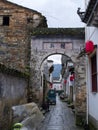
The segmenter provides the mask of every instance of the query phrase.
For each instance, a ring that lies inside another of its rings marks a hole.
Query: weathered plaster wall
[[[83,46],[84,42],[84,40],[75,39],[69,38],[57,38],[56,36],[54,37],[45,38],[43,36],[42,38],[36,37],[32,37],[31,42],[31,59],[30,63],[31,73],[31,84],[32,88],[39,89],[41,84],[40,81],[41,81],[40,76],[41,78],[40,71],[42,62],[49,56],[53,54],[61,54],[66,55],[71,58],[74,63],[76,62],[76,58],[80,50],[79,46],[80,47]],[[70,49],[70,47],[66,49],[65,47],[65,49],[61,48],[60,47],[59,43],[65,43],[63,42],[68,43],[72,43],[72,47]],[[49,43],[56,43],[56,47],[59,47],[55,49],[53,48],[47,48],[50,47]],[[45,44],[46,49],[43,47],[44,45]],[[58,46],[57,44],[58,42]]]
[[[14,104],[15,105],[23,104],[27,102],[27,81],[23,78],[21,78],[9,75],[2,73],[0,73],[0,130],[5,130],[9,128],[11,124],[11,117],[12,119],[11,108]]]

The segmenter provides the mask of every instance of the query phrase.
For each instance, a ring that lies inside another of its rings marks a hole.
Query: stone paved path
[[[67,104],[61,101],[60,100],[58,96],[57,98],[57,104],[52,106],[50,106],[50,112],[48,112],[45,116],[45,118],[39,127],[39,129],[37,130],[83,130],[85,129],[76,126],[75,123],[74,115],[70,108],[67,107]]]

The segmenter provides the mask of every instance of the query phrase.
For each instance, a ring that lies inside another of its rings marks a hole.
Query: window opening
[[[3,25],[5,26],[9,26],[9,16],[3,16]]]
[[[97,92],[97,65],[96,54],[94,54],[91,58],[91,72],[92,86],[92,92]]]

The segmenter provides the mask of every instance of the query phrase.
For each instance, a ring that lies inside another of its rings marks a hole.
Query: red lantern
[[[65,85],[67,82],[66,78],[64,81]]]
[[[74,79],[74,75],[71,75],[70,77],[70,81],[73,81]]]
[[[53,84],[51,82],[50,84],[50,88],[53,88]]]
[[[86,44],[85,49],[86,53],[92,53],[94,49],[94,43],[91,41],[87,41]]]

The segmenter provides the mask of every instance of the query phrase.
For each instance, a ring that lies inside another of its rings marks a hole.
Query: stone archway
[[[75,65],[76,63],[77,65],[77,52],[73,51],[75,50],[67,51],[63,51],[61,53],[61,50],[56,51],[58,50],[54,50],[50,52],[43,51],[45,52],[41,51],[36,52],[32,51],[31,61],[30,65],[31,65],[30,69],[31,67],[31,76],[32,74],[31,79],[31,83],[34,89],[34,86],[37,90],[40,86],[40,72],[41,66],[44,60],[51,55],[57,54],[66,55],[71,58]]]
[[[31,40],[31,58],[30,62],[31,76],[30,85],[36,94],[39,95],[39,93],[41,85],[41,70],[40,72],[41,66],[42,64],[45,59],[51,55],[56,54],[66,55],[71,58],[71,59],[74,63],[75,69],[75,76],[76,74],[75,81],[75,90],[76,94],[75,96],[76,100],[75,105],[75,111],[77,116],[76,116],[78,120],[80,119],[80,122],[76,123],[79,124],[81,121],[83,117],[83,119],[85,118],[86,106],[86,84],[85,67],[85,57],[83,57],[79,59],[77,58],[80,51],[80,48],[84,46],[84,38],[83,38],[81,33],[78,34],[78,36],[74,35],[74,37],[70,32],[68,36],[64,35],[63,36],[60,32],[60,35],[45,35],[47,34],[42,35],[38,34],[33,36]],[[81,116],[82,114],[82,118],[80,118],[80,114]],[[76,29],[78,32],[80,31]],[[36,97],[35,95],[34,97]],[[35,99],[34,100],[35,102]]]

